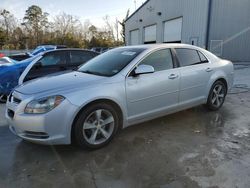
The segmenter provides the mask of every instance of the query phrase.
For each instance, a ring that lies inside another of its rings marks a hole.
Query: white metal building
[[[178,0],[148,0],[140,7],[126,20],[125,29],[126,45],[132,45],[154,43],[168,43],[172,42],[193,44],[207,49],[219,56],[235,61],[250,61],[250,0]]]

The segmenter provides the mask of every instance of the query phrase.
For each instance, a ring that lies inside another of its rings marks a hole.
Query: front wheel
[[[206,106],[207,106],[207,108],[213,111],[215,111],[219,109],[223,104],[225,100],[226,94],[227,93],[225,84],[221,81],[216,81],[213,85],[210,91]]]
[[[74,137],[77,144],[83,148],[96,149],[100,148],[109,143],[117,132],[119,125],[119,117],[115,109],[110,105],[104,103],[100,103],[98,104],[94,104],[88,107],[84,110],[81,113],[75,124],[74,129]]]

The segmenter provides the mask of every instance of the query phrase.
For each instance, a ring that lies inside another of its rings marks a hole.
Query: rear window
[[[201,62],[208,62],[207,58],[200,52],[198,50],[199,57],[200,55]]]
[[[198,53],[197,50],[189,49],[185,49],[179,48],[174,50],[176,50],[177,57],[179,61],[181,67],[182,67],[198,64],[202,63],[202,62]]]

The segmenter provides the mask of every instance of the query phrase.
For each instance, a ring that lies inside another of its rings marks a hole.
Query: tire
[[[6,103],[7,101],[7,96],[3,94],[0,94],[0,103]]]
[[[227,90],[225,84],[221,81],[216,81],[212,86],[210,90],[210,92],[207,101],[206,106],[209,110],[214,111],[215,111],[221,108],[225,100],[226,94],[227,94]]]
[[[119,124],[119,114],[117,114],[116,110],[111,105],[104,103],[97,103],[89,106],[81,112],[73,127],[74,139],[75,143],[79,146],[86,149],[97,149],[102,147],[108,144],[113,138],[117,132],[120,125]]]

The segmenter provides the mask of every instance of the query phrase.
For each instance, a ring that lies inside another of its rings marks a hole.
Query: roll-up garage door
[[[144,42],[145,44],[152,43],[156,43],[156,25],[150,25],[152,26],[145,27],[144,30]]]
[[[164,42],[181,42],[182,25],[182,17],[180,18],[175,19],[168,21],[164,22]]]
[[[139,43],[139,30],[138,29],[136,30],[130,31],[130,45],[138,45]]]

